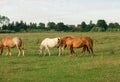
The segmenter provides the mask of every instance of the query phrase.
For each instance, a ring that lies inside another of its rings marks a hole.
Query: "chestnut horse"
[[[87,48],[87,50],[90,54],[91,53],[92,56],[94,56],[93,49],[93,40],[89,37],[83,36],[79,38],[71,37],[72,36],[68,36],[61,38],[57,43],[56,47],[57,45],[57,47],[62,46],[64,49],[68,46],[70,50],[70,54],[71,56],[74,52],[73,48],[79,48],[83,47],[82,52],[80,53],[84,54]],[[82,56],[82,55],[81,54],[81,56]]]
[[[24,57],[24,49],[22,39],[18,37],[14,37],[12,38],[3,38],[1,42],[0,43],[0,55],[1,55],[3,51],[3,47],[5,47],[7,52],[6,55],[10,55],[11,56],[10,48],[12,48],[17,47],[19,54],[18,52],[18,56],[20,56],[21,52],[22,49],[22,54]]]

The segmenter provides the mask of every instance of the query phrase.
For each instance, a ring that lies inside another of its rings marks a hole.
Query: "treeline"
[[[115,31],[120,31],[120,27],[119,23],[115,22],[116,23],[111,23],[107,24],[105,20],[103,19],[98,20],[96,24],[92,23],[92,22],[91,20],[89,24],[86,24],[86,22],[84,22],[84,21],[76,26],[74,25],[66,25],[62,22],[57,23],[53,22],[48,22],[46,26],[45,23],[41,23],[41,22],[37,24],[38,23],[34,23],[32,22],[28,24],[25,23],[27,22],[22,21],[22,20],[18,22],[19,21],[13,22],[10,23],[10,19],[9,18],[4,16],[0,16],[0,21],[1,27],[0,25],[0,30],[1,34],[3,31],[3,33],[6,32],[37,32],[52,31],[57,31],[72,32],[91,32],[89,31],[96,32],[105,32],[109,31],[113,32],[113,31],[117,32]]]

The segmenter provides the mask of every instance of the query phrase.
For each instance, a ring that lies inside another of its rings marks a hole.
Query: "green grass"
[[[0,82],[119,82],[120,80],[120,33],[109,33],[111,32],[105,33],[76,33],[78,32],[72,33],[66,33],[62,32],[64,33],[30,33],[10,34],[0,34],[0,39],[7,36],[19,36],[23,39],[25,48],[25,57],[17,57],[17,49],[11,49],[12,55],[13,56],[6,56],[5,54],[6,50],[4,48],[4,53],[0,57]],[[90,54],[87,52],[81,57],[80,58],[80,53],[81,49],[74,49],[76,53],[77,54],[71,57],[69,55],[69,48],[65,49],[65,53],[64,55],[59,57],[58,54],[58,49],[56,48],[51,48],[50,50],[51,54],[50,58],[48,55],[44,56],[39,56],[38,53],[39,45],[42,40],[47,37],[56,37],[61,36],[59,37],[68,36],[66,35],[70,35],[78,37],[83,36],[90,36],[94,41],[94,49],[95,57],[91,58]]]

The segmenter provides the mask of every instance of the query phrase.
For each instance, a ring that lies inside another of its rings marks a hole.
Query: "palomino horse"
[[[85,54],[86,48],[90,54],[91,53],[92,56],[94,56],[93,49],[93,40],[89,37],[83,36],[79,38],[71,37],[72,36],[67,36],[62,38],[57,42],[57,46],[56,44],[57,47],[62,46],[64,50],[67,46],[68,46],[70,50],[70,54],[71,56],[74,52],[73,48],[79,48],[83,47],[83,49],[81,53],[83,54],[84,52]],[[62,51],[62,53],[63,53],[63,52]]]
[[[60,38],[61,37],[56,37],[58,38],[45,38],[41,43],[39,49],[39,54],[45,53],[44,54],[45,56],[46,52],[44,51],[47,51],[50,57],[51,54],[49,50],[49,48],[57,47],[56,46],[56,45],[58,41]],[[59,57],[61,53],[61,47],[59,47]]]
[[[21,52],[22,49],[22,54],[24,57],[24,49],[22,39],[18,37],[13,37],[15,38],[3,38],[1,42],[0,43],[0,53],[1,55],[3,51],[3,47],[6,47],[7,52],[6,55],[10,55],[11,56],[10,48],[12,48],[17,47],[19,54],[18,52],[18,56],[20,56]]]

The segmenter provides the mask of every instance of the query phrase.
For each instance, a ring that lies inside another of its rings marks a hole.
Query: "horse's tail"
[[[90,47],[93,48],[93,41],[94,40],[90,39]]]
[[[23,43],[22,39],[20,39],[21,43],[21,49],[24,50],[24,41]]]
[[[24,44],[22,40],[22,49],[24,49]]]
[[[92,55],[93,57],[94,55],[93,46],[93,42],[92,38],[90,44],[90,48]]]

